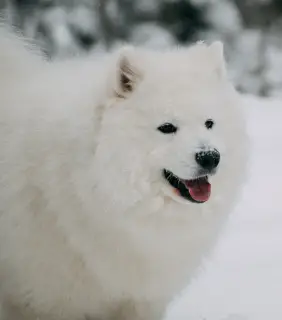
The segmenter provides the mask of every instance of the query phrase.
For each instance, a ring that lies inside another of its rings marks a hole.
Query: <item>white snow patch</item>
[[[240,15],[237,8],[236,8],[234,3],[230,1],[222,0],[210,2],[207,18],[207,20],[214,25],[213,26],[217,32],[222,33],[235,32],[241,30],[242,24]]]
[[[147,47],[161,49],[170,47],[176,44],[176,42],[172,34],[166,29],[153,23],[143,23],[136,26],[131,33],[130,42],[134,44],[134,45]]]

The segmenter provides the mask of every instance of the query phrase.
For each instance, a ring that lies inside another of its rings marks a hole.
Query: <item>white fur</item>
[[[3,310],[1,320],[32,320],[36,319],[53,320],[157,320],[161,319],[167,304],[188,282],[200,265],[201,261],[215,241],[221,226],[236,200],[245,171],[245,160],[247,155],[245,129],[239,105],[239,98],[226,78],[222,50],[217,43],[214,48],[200,43],[187,49],[175,49],[164,52],[148,51],[138,48],[127,48],[98,59],[93,57],[73,59],[69,61],[48,63],[23,48],[18,40],[5,41],[0,39],[0,118],[0,294]],[[212,194],[210,200],[203,204],[194,204],[176,197],[160,173],[164,167],[184,178],[192,178],[196,169],[194,154],[202,145],[220,150],[221,160],[217,174],[211,178]],[[133,68],[132,79],[134,91],[120,95],[121,87],[119,81],[121,61]],[[156,128],[164,122],[173,122],[180,128],[176,135],[162,135]],[[212,130],[206,130],[204,122],[211,117],[216,123]],[[4,51],[12,54],[3,57]]]

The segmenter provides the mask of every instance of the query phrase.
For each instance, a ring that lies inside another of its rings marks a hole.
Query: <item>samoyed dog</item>
[[[179,48],[163,51],[152,51],[143,48],[125,47],[100,57],[78,57],[63,61],[47,61],[15,35],[2,30],[0,36],[0,276],[1,320],[161,320],[165,312],[167,304],[185,287],[214,243],[227,216],[236,201],[243,182],[247,155],[245,125],[240,108],[240,98],[228,79],[223,54],[222,44],[218,42],[208,45],[200,43],[187,48]]]

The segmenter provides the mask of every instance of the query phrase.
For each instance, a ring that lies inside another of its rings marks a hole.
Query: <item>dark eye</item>
[[[210,119],[208,119],[205,123],[206,128],[208,129],[212,129],[212,128],[214,125],[214,121]]]
[[[177,127],[170,123],[165,123],[158,127],[158,129],[159,131],[165,134],[171,134],[176,133],[178,129]]]

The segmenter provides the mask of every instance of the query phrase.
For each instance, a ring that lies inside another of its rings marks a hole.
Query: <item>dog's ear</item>
[[[210,52],[212,55],[213,60],[215,64],[215,71],[219,78],[223,78],[225,77],[227,72],[226,69],[226,65],[225,61],[224,52],[223,43],[219,41],[214,41],[209,47]]]
[[[117,97],[124,98],[128,97],[134,90],[136,86],[141,79],[141,73],[138,69],[137,65],[134,58],[136,54],[134,47],[127,46],[118,51],[117,72],[116,74],[117,76],[115,88],[115,93]]]

